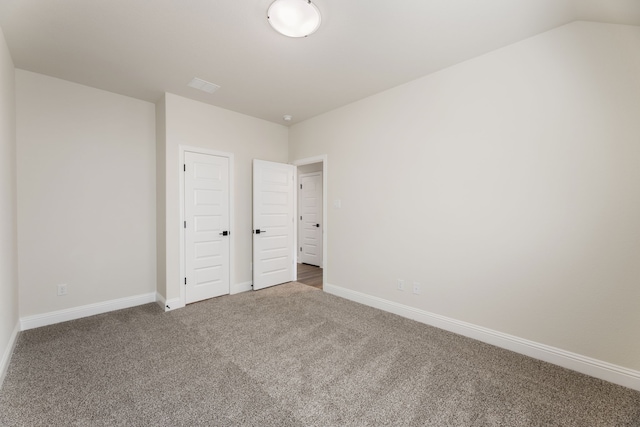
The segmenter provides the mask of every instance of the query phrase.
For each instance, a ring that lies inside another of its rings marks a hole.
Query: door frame
[[[299,159],[292,162],[292,164],[296,167],[309,164],[318,163],[322,163],[323,195],[322,194],[323,206],[322,210],[323,232],[322,236],[323,248],[323,292],[324,290],[324,286],[327,282],[326,279],[329,266],[328,257],[328,239],[327,239],[329,227],[328,213],[327,209],[328,205],[328,156],[324,154],[316,156]],[[298,175],[296,171],[295,178],[295,189],[294,194],[296,199],[294,204],[295,208],[295,218],[299,217],[298,208],[297,192],[298,184]],[[298,243],[298,227],[294,227],[294,241]],[[296,256],[295,271],[295,278],[297,281],[297,258]]]
[[[234,153],[225,152],[198,147],[179,144],[179,151],[178,161],[179,181],[180,215],[180,221],[178,225],[180,232],[179,246],[180,248],[180,307],[186,306],[186,288],[184,285],[184,280],[186,276],[185,241],[185,231],[184,227],[185,215],[185,211],[184,188],[185,182],[183,166],[185,161],[185,152],[190,152],[227,158],[229,162],[229,225],[230,232],[229,261],[229,295],[235,279],[235,238],[236,232],[235,228],[234,203]]]
[[[315,176],[323,176],[322,171],[316,171],[318,172],[301,173],[303,174],[298,173],[297,176],[300,179],[304,177]],[[301,201],[299,195],[297,200],[298,206],[298,211],[296,217],[296,222],[299,232],[300,230],[300,216],[302,215],[300,211],[301,207]],[[297,242],[298,247],[296,248],[296,252],[297,256],[296,261],[300,263],[301,252],[298,250],[303,243],[299,240]],[[320,222],[322,222],[322,236],[324,236],[324,214],[321,210],[320,216],[321,214]],[[300,182],[296,186],[296,190],[300,196],[302,190],[300,187]],[[323,268],[324,266],[324,258],[318,267]],[[324,186],[322,189],[322,194],[324,197]],[[300,239],[300,233],[298,233],[298,239]],[[324,252],[323,254],[320,256],[324,256]]]

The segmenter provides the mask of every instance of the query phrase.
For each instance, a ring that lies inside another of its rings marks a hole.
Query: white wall
[[[13,63],[1,29],[0,30],[0,94],[0,160],[0,385],[9,359],[13,341],[15,340],[18,323],[18,286],[16,200],[16,142],[15,119],[15,75]]]
[[[166,299],[167,292],[166,289],[166,109],[165,98],[164,95],[156,104],[156,262],[157,293]]]
[[[16,70],[17,104],[18,226],[20,293],[20,316],[23,317],[127,297],[151,293],[156,291],[155,215],[155,108],[153,104],[22,70]],[[55,294],[57,284],[68,284],[68,295],[60,297]]]
[[[292,126],[290,133],[290,161],[327,153],[329,161],[329,271],[325,281],[331,284],[640,371],[640,164],[640,27],[576,22]],[[398,278],[422,283],[421,295],[395,290]],[[342,209],[333,208],[334,199],[342,199]]]
[[[249,283],[252,279],[251,265],[252,253],[252,159],[259,159],[286,163],[288,156],[288,129],[283,126],[170,94],[165,94],[166,122],[166,275],[167,299],[179,298],[181,285],[179,244],[180,224],[179,176],[182,170],[179,152],[179,145],[194,146],[217,151],[234,153],[235,229],[231,230],[235,243],[235,252],[231,255],[235,258],[234,285]]]

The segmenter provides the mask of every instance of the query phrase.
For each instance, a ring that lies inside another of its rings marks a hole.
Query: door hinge
[[[184,227],[186,230],[187,226],[186,224],[187,224],[185,220],[184,222]]]
[[[300,184],[300,189],[302,189],[302,184]]]
[[[187,172],[186,171],[186,164],[183,164],[183,171]]]
[[[302,247],[300,247],[300,251],[302,251]]]
[[[300,220],[302,220],[302,216],[300,216]]]
[[[184,281],[185,286],[187,283],[187,279],[185,276]]]

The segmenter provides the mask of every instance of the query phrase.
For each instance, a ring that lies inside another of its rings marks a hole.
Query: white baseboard
[[[640,372],[599,360],[493,330],[418,309],[370,295],[325,283],[323,289],[328,293],[366,305],[399,315],[419,322],[475,339],[490,344],[576,371],[597,378],[640,391]]]
[[[47,313],[20,318],[20,328],[22,331],[81,318],[145,304],[156,302],[156,292],[123,298],[71,308]]]
[[[11,358],[16,345],[20,330],[18,321],[17,322],[11,335],[9,341],[5,350],[0,359],[0,387],[2,386]]]
[[[185,304],[180,301],[182,300],[178,297],[179,298],[174,298],[164,301],[164,305],[163,306],[165,310],[165,312],[167,311],[171,311],[176,309],[185,307]]]
[[[165,312],[174,310],[179,308],[183,308],[185,305],[181,303],[180,297],[167,300],[159,293],[156,293],[156,302]]]
[[[156,292],[156,302],[163,310],[168,311],[168,309],[166,301],[164,297],[158,292]]]
[[[181,302],[181,298],[175,298],[166,300],[159,294],[157,294],[157,301],[165,311],[169,311],[185,307],[185,304]],[[230,286],[230,295],[231,295],[252,290],[252,282],[252,281],[235,284]]]
[[[232,285],[231,284],[230,293],[231,295],[252,290],[252,281],[248,281],[248,282],[239,283]]]

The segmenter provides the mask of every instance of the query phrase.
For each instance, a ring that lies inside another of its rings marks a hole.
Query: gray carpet
[[[0,426],[197,426],[341,426],[345,425],[472,426],[640,426],[640,393],[323,293],[311,287],[293,283],[259,291],[217,298],[167,313],[152,304],[22,332],[0,394]]]

